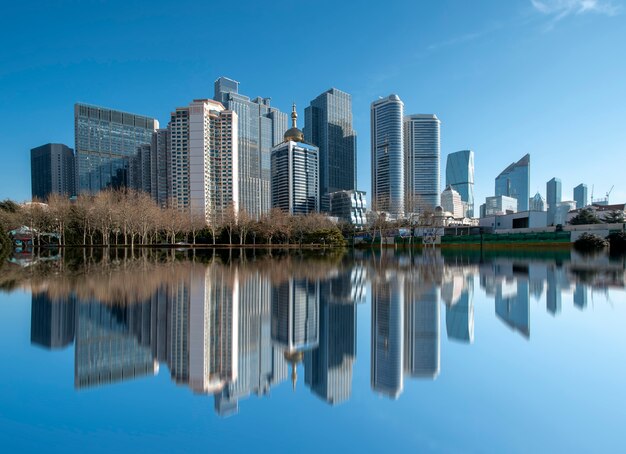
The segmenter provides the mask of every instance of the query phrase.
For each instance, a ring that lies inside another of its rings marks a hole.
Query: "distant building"
[[[440,121],[435,115],[427,114],[417,114],[404,117],[403,126],[404,130],[405,182],[406,191],[405,198],[405,212],[420,212],[426,210],[431,210],[440,205]]]
[[[514,198],[505,196],[495,196],[493,197],[487,197],[486,199],[484,216],[500,215],[501,214],[514,213],[518,211],[518,200]]]
[[[372,181],[371,204],[373,210],[387,212],[394,216],[403,216],[405,209],[405,166],[403,125],[404,105],[398,95],[392,94],[385,98],[380,99],[371,103],[371,161]]]
[[[144,144],[150,144],[152,140],[152,135],[159,125],[156,119],[115,110],[83,104],[75,104],[75,139],[77,186],[77,193],[95,193],[103,189],[125,187],[130,186],[128,172],[131,159],[137,155],[137,147]]]
[[[587,185],[582,183],[575,187],[573,191],[574,199],[576,202],[577,208],[585,208],[588,204],[588,190]]]
[[[288,127],[288,119],[287,114],[270,106],[270,98],[259,97],[252,99],[239,93],[239,82],[225,77],[219,77],[214,84],[214,100],[218,101],[223,104],[226,109],[236,112],[238,120],[238,155],[239,167],[237,172],[240,189],[240,207],[256,218],[271,209],[271,149],[282,142],[284,133]]]
[[[518,200],[518,205],[517,209],[520,211],[528,211],[530,179],[530,155],[527,154],[518,161],[508,166],[495,180],[495,196],[505,196],[514,198]]]
[[[237,114],[233,111],[227,110],[218,102],[206,99],[193,100],[189,106],[177,108],[171,115],[168,127],[169,131],[170,179],[171,203],[177,208],[190,214],[203,215],[209,223],[220,217],[228,207],[232,207],[237,213],[239,209],[238,148],[238,123]]]
[[[545,200],[538,191],[529,201],[529,211],[545,211],[545,207],[546,205]]]
[[[151,144],[149,143],[138,146],[136,155],[129,159],[128,178],[128,186],[133,189],[151,194],[152,182],[152,174],[151,163],[152,157]]]
[[[342,221],[349,223],[357,227],[363,227],[367,224],[366,213],[366,195],[364,191],[346,190],[342,191],[338,191],[328,194],[330,204],[330,215],[336,217]]]
[[[351,95],[335,88],[331,88],[314,99],[305,110],[304,140],[319,148],[319,176],[320,206],[321,211],[325,212],[329,210],[328,194],[340,190],[356,190],[356,134],[352,126],[352,104]]]
[[[576,210],[576,201],[563,201],[558,204],[554,213],[554,217],[552,218],[552,222],[550,222],[550,217],[548,220],[548,225],[565,225],[568,220],[568,214],[572,211]],[[547,214],[550,215],[550,213]]]
[[[171,157],[169,145],[170,131],[167,129],[159,129],[153,133],[151,144],[151,162],[150,166],[151,170],[151,181],[150,192],[153,199],[160,207],[165,207],[171,197],[171,188],[168,183],[171,179],[172,166],[171,165]]]
[[[460,219],[465,217],[465,206],[463,202],[459,193],[450,186],[449,186],[441,193],[441,206],[444,211],[450,212],[455,219]]]
[[[72,149],[63,144],[54,144],[51,143],[31,149],[31,176],[32,198],[37,198],[41,200],[46,200],[50,194],[64,195],[68,197],[76,195],[75,182],[75,162],[74,153]]]
[[[296,127],[297,115],[294,104],[292,115],[292,128],[285,132],[283,142],[272,149],[271,158],[271,181],[272,207],[280,209],[290,214],[306,214],[319,211],[319,156],[317,147],[304,143],[303,133]]]
[[[474,152],[471,150],[463,150],[458,152],[450,153],[447,158],[446,169],[446,187],[450,186],[460,194],[462,201],[466,203],[467,211],[464,215],[468,217],[474,217]]]
[[[548,222],[549,225],[553,225],[555,222],[555,218],[559,204],[561,203],[562,193],[562,189],[561,180],[557,178],[553,178],[547,182],[546,187],[547,200]]]
[[[501,230],[527,228],[545,228],[547,225],[547,211],[523,211],[525,212],[520,212],[487,216],[481,218],[478,224],[482,227],[490,227],[496,230]]]

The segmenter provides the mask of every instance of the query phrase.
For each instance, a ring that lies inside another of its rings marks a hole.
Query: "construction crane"
[[[608,205],[610,193],[613,191],[614,187],[614,184],[606,194],[606,199]]]

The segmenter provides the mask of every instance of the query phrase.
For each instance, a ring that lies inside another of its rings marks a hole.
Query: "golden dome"
[[[284,133],[284,141],[287,142],[287,141],[302,142],[304,141],[304,135],[302,131],[297,128],[297,118],[296,107],[295,102],[292,107],[292,112],[291,116],[292,120],[292,127]]]

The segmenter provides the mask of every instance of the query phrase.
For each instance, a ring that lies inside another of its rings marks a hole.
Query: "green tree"
[[[593,210],[586,208],[583,209],[581,209],[577,215],[568,222],[572,225],[580,225],[595,224],[599,224],[603,222],[596,216]]]
[[[613,210],[604,215],[602,220],[606,223],[623,223],[625,222],[624,211],[620,210]]]

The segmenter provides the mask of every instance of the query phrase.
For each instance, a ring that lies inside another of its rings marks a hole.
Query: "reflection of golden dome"
[[[304,138],[303,132],[297,128],[297,116],[295,102],[292,108],[292,112],[291,116],[292,120],[292,127],[284,133],[284,141],[286,142],[288,141],[303,142]]]
[[[293,390],[295,390],[296,386],[297,378],[297,366],[303,359],[304,355],[302,351],[284,351],[284,357],[287,362],[291,364],[292,368],[292,373],[291,377]]]

